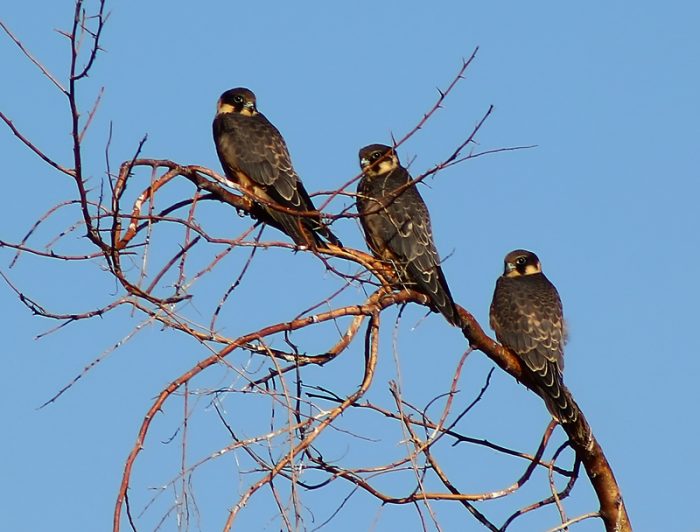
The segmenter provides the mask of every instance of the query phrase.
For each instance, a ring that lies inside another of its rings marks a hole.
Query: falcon
[[[315,247],[323,244],[320,235],[333,244],[340,246],[340,242],[323,223],[300,179],[293,167],[285,141],[276,127],[261,113],[257,110],[255,93],[246,88],[235,88],[224,92],[218,100],[216,115],[213,122],[213,134],[218,156],[227,177],[250,193],[258,200],[262,220],[285,232],[298,246]],[[308,213],[303,216],[292,214],[289,210]],[[284,207],[287,211],[275,209],[273,205]],[[317,213],[309,217],[309,211]]]
[[[408,171],[400,164],[397,154],[391,147],[380,144],[371,144],[358,151],[363,174],[357,188],[357,207],[368,246],[376,257],[394,265],[401,285],[422,292],[429,298],[430,307],[443,314],[451,325],[461,326],[461,320],[440,265],[440,261],[433,239],[429,212]]]
[[[530,373],[537,392],[542,398],[553,417],[563,423],[574,423],[578,417],[578,410],[563,382],[563,371],[564,367],[563,352],[566,336],[563,308],[557,289],[548,279],[543,272],[537,255],[530,251],[519,249],[507,254],[504,260],[504,273],[497,280],[490,311],[490,323],[500,343],[514,352],[523,362]]]

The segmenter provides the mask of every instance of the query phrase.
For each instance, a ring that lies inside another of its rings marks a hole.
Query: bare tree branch
[[[349,484],[349,494],[330,505],[333,509],[319,527],[329,525],[353,495],[361,494],[381,504],[404,505],[422,529],[441,529],[440,510],[433,501],[452,501],[461,507],[459,511],[488,530],[504,530],[519,517],[547,505],[556,505],[562,522],[554,531],[591,517],[600,517],[608,531],[626,532],[632,529],[613,471],[582,412],[576,422],[561,425],[569,440],[549,458],[544,458],[557,425],[553,420],[528,453],[463,433],[458,426],[476,406],[484,407],[490,376],[470,404],[457,408],[460,378],[473,349],[480,350],[511,376],[533,391],[535,384],[517,356],[491,339],[467,309],[459,308],[468,347],[457,360],[450,380],[424,407],[405,396],[398,361],[395,369],[399,379],[388,388],[392,398],[387,405],[373,399],[375,370],[380,356],[382,312],[411,302],[429,307],[427,296],[408,289],[396,290],[399,275],[394,266],[358,249],[328,245],[311,250],[285,241],[263,240],[266,207],[302,217],[319,217],[330,223],[359,217],[347,207],[338,212],[326,212],[336,197],[356,198],[347,188],[361,176],[353,177],[336,189],[319,193],[326,196],[319,211],[300,212],[263,200],[209,168],[142,156],[147,138],[143,137],[113,176],[110,167],[111,128],[105,152],[106,173],[101,185],[91,189],[83,144],[87,132],[101,108],[102,88],[81,113],[83,99],[79,90],[98,59],[106,21],[105,0],[76,0],[69,30],[61,32],[71,47],[65,88],[2,22],[0,27],[52,84],[67,97],[71,132],[71,169],[58,163],[18,129],[2,111],[0,117],[23,146],[60,173],[72,178],[77,196],[61,202],[40,217],[19,242],[0,241],[0,247],[16,250],[13,268],[21,252],[78,266],[87,259],[98,264],[109,278],[117,282],[117,295],[85,312],[56,312],[0,272],[6,284],[30,312],[58,323],[50,332],[79,321],[109,314],[125,304],[137,319],[131,330],[97,356],[41,406],[52,404],[103,360],[151,323],[190,340],[205,353],[195,364],[163,388],[143,416],[138,433],[125,462],[113,516],[113,531],[120,531],[124,513],[132,530],[165,490],[160,488],[138,515],[129,498],[136,463],[152,433],[153,421],[171,401],[182,398],[182,419],[169,441],[181,438],[177,474],[166,484],[178,495],[155,523],[158,530],[174,515],[188,526],[199,516],[191,479],[201,465],[240,450],[253,475],[232,504],[222,529],[230,530],[249,501],[268,489],[279,526],[290,531],[305,528],[305,493]],[[259,262],[259,249],[273,249],[312,258],[336,286],[284,319],[241,335],[239,330],[229,337],[216,330],[219,317]],[[339,434],[348,442],[373,442],[361,425],[345,427],[345,420],[361,412],[397,429],[402,440],[401,455],[353,466],[325,451],[322,434]],[[477,446],[520,461],[514,475],[497,488],[465,494],[461,477],[447,466],[443,452],[465,453]],[[206,456],[189,459],[196,425],[191,423],[198,401],[211,401],[231,443]],[[218,403],[226,396],[257,396],[269,402],[270,418],[266,431],[244,438],[242,428],[229,421]],[[494,109],[490,106],[460,144],[422,174],[393,192],[394,198],[441,170],[486,155],[532,147],[526,145],[475,151],[469,149]],[[359,344],[364,323],[363,365],[349,391],[307,381],[314,368],[327,370]],[[513,512],[499,528],[481,505],[511,496],[531,481],[534,472],[548,473],[549,491]],[[232,282],[227,280],[208,311],[187,312],[200,300],[198,284],[231,256],[241,259]],[[579,476],[579,464],[583,465],[600,504],[599,510],[569,519],[564,504]],[[468,71],[479,50],[475,49],[417,124],[394,143],[397,147],[420,133]],[[233,237],[203,222],[202,209],[215,207],[250,218],[246,228]],[[36,245],[40,226],[67,210],[78,218],[43,247]],[[194,379],[219,367],[235,375],[234,383],[223,382],[202,392],[194,387]],[[87,237],[80,253],[63,253],[68,238],[84,228]],[[166,251],[154,252],[163,237],[162,227],[178,232]],[[380,483],[388,475],[407,479],[393,494]],[[174,198],[165,195],[181,183],[189,183],[192,194]],[[559,464],[561,452],[570,446],[575,455],[570,464]],[[310,336],[324,340],[321,348],[310,349],[304,339]],[[243,351],[249,362],[240,365],[230,354]],[[398,334],[401,323],[396,320],[393,333]]]

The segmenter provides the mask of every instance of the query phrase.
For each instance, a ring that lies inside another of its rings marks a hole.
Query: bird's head
[[[252,91],[246,88],[239,87],[227,91],[222,94],[217,103],[217,115],[228,113],[236,113],[248,116],[252,116],[257,114],[256,101],[256,96]]]
[[[540,262],[536,254],[526,250],[518,249],[507,254],[504,260],[504,277],[517,277],[539,273],[542,271]]]
[[[380,144],[373,144],[363,147],[359,152],[360,165],[364,174],[371,177],[377,175],[387,174],[395,169],[400,165],[398,157],[395,151],[391,147]]]

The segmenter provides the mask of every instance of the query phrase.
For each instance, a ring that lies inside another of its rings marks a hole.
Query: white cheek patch
[[[396,161],[392,158],[387,158],[379,163],[377,169],[378,173],[382,174],[387,173],[395,169],[397,165]]]
[[[223,103],[219,102],[217,106],[217,114],[231,113],[235,112],[235,111],[234,107],[230,104]]]
[[[525,270],[525,275],[535,274],[541,272],[541,268],[539,264],[535,265],[531,264],[527,264]]]

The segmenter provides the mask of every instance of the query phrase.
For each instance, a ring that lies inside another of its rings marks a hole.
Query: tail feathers
[[[548,410],[555,420],[562,425],[571,437],[572,433],[566,426],[572,426],[577,429],[573,433],[574,438],[580,442],[584,443],[587,436],[588,430],[587,424],[583,418],[582,414],[571,393],[564,384],[559,374],[551,371],[548,374],[554,375],[554,379],[542,380],[537,388],[537,392],[543,399]]]
[[[457,327],[462,328],[462,321],[456,306],[450,298],[445,300],[440,301],[441,305],[434,301],[433,303],[437,309],[447,320],[452,325]]]
[[[328,242],[337,246],[342,247],[340,240],[319,220],[312,218],[293,215],[272,209],[264,209],[269,219],[264,221],[276,227],[288,235],[298,245],[312,248],[321,247],[325,244],[321,238],[322,235]]]
[[[544,401],[550,413],[556,420],[562,424],[572,424],[577,422],[580,412],[578,406],[574,401],[568,389],[561,383],[556,383],[552,386],[540,386],[539,390]]]
[[[413,281],[419,290],[425,294],[430,299],[430,305],[434,311],[441,313],[451,325],[462,328],[462,321],[450,292],[444,275],[439,267],[432,264],[425,265],[418,262],[420,261],[413,261],[407,265],[406,272],[406,277]]]
[[[342,243],[330,229],[327,225],[320,221],[314,221],[314,231],[318,233],[326,239],[330,243],[334,245],[342,248],[343,247]]]

